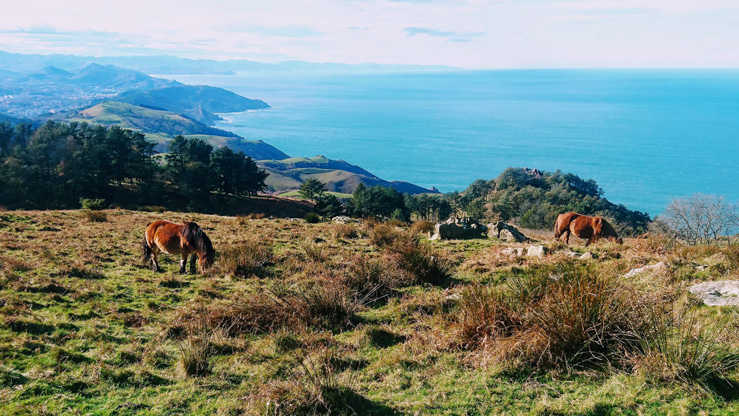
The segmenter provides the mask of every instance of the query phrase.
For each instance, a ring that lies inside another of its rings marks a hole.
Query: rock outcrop
[[[708,306],[739,306],[739,281],[716,281],[712,282],[706,282],[689,287],[690,292],[698,297]]]
[[[502,239],[508,242],[524,242],[529,240],[526,236],[521,233],[517,228],[511,225],[504,222],[499,222],[495,223],[491,223],[487,225],[488,235],[489,239],[495,237],[495,238]]]
[[[488,228],[484,226],[471,221],[465,221],[457,219],[451,219],[441,223],[437,223],[434,229],[434,233],[431,238],[432,240],[445,239],[459,239],[482,238]]]

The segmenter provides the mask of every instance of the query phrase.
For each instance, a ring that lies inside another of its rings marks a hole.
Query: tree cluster
[[[172,200],[198,196],[209,200],[211,190],[227,194],[250,195],[262,190],[267,173],[259,169],[253,161],[242,153],[235,153],[228,148],[215,149],[203,140],[178,137],[172,141],[171,153],[166,156],[167,163],[162,166],[155,156],[154,145],[143,134],[114,126],[109,128],[83,123],[66,123],[49,121],[35,129],[26,124],[18,124],[13,127],[6,123],[0,123],[0,204],[9,208],[43,209],[52,208],[78,208],[80,199],[104,199],[110,204],[120,205],[135,204],[166,204]]]
[[[603,191],[594,180],[585,180],[571,173],[534,171],[522,168],[508,168],[495,179],[490,181],[478,180],[474,182],[463,192],[448,195],[456,216],[465,216],[488,221],[504,221],[515,222],[524,227],[536,229],[548,229],[552,227],[558,215],[565,212],[572,211],[587,215],[601,215],[613,221],[619,230],[631,234],[644,233],[652,220],[647,213],[629,210],[625,206],[612,203],[603,197]]]

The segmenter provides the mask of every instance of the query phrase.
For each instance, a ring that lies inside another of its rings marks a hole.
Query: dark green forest
[[[110,206],[136,207],[143,205],[161,205],[176,209],[197,209],[212,203],[211,199],[223,195],[250,196],[264,190],[267,173],[259,169],[252,159],[227,147],[215,148],[201,139],[187,139],[178,135],[170,144],[170,152],[164,157],[155,155],[154,146],[143,134],[113,126],[108,128],[84,123],[66,123],[49,121],[35,129],[27,124],[0,123],[0,205],[9,208],[42,209],[79,208],[81,199],[103,199]]]
[[[417,219],[433,221],[441,221],[450,217],[469,218],[482,222],[507,221],[529,229],[547,229],[552,227],[558,214],[573,211],[588,215],[599,215],[611,220],[624,234],[631,235],[645,232],[651,219],[647,213],[629,210],[626,206],[614,204],[603,197],[603,191],[594,180],[585,180],[571,173],[547,172],[522,168],[508,168],[492,181],[476,180],[465,191],[439,195],[403,195],[393,189],[378,187],[358,187],[349,202],[348,209],[354,215],[362,217],[382,217],[402,220]]]

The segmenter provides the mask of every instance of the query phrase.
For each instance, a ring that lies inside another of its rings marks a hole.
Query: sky
[[[115,1],[85,0],[7,0],[0,17],[0,51],[49,54],[54,53],[101,56],[166,54],[189,58],[244,59],[266,62],[293,60],[317,62],[446,65],[468,68],[653,67],[739,67],[739,0],[307,0],[137,0]]]

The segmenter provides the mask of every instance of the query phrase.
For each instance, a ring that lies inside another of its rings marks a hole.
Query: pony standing
[[[149,224],[146,229],[143,240],[143,260],[146,264],[151,259],[154,271],[159,271],[159,266],[157,259],[159,252],[170,254],[181,254],[181,258],[179,273],[185,273],[188,256],[192,255],[190,261],[190,273],[195,273],[195,259],[197,255],[201,273],[206,266],[211,265],[215,256],[215,251],[209,238],[197,224],[192,222],[181,224],[161,220]]]
[[[557,240],[564,234],[566,244],[569,244],[569,238],[571,233],[578,237],[587,240],[585,245],[586,247],[600,238],[606,238],[622,245],[623,241],[618,235],[613,226],[600,216],[593,217],[587,216],[572,212],[558,215],[554,228],[554,236]]]

